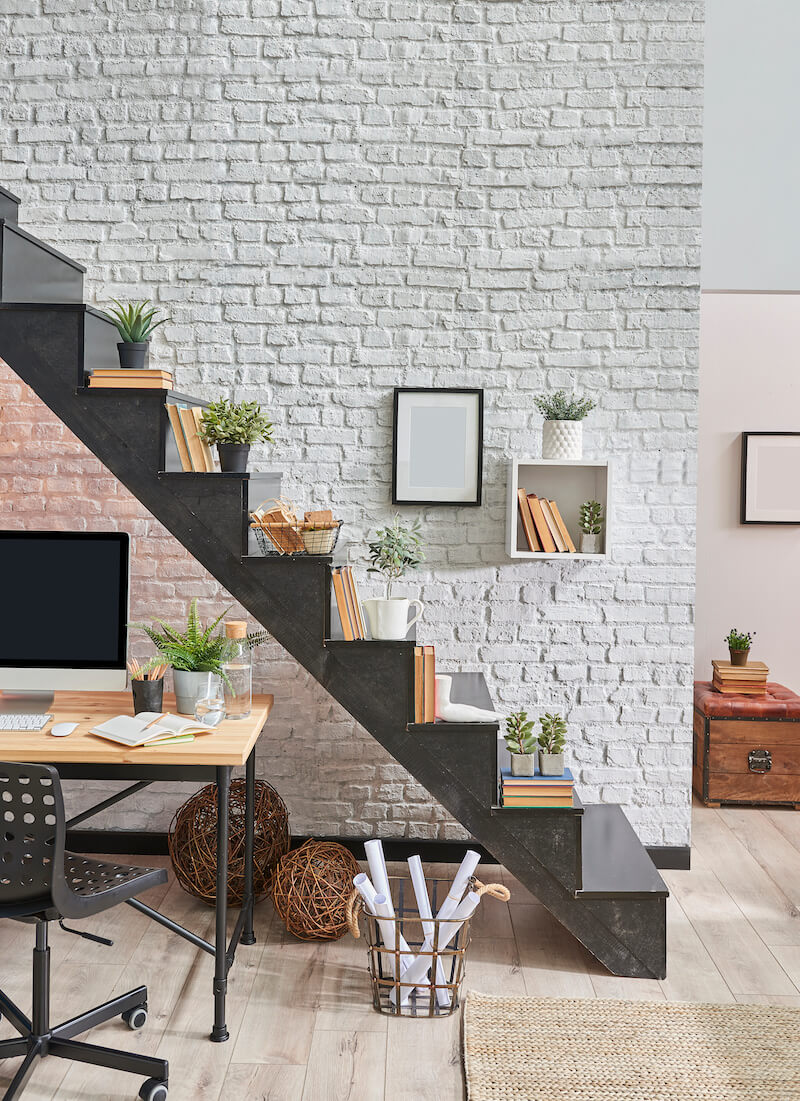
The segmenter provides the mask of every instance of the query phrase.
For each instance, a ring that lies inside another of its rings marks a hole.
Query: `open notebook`
[[[213,728],[199,723],[192,719],[184,718],[170,714],[142,712],[135,716],[119,715],[106,721],[91,729],[91,733],[125,746],[134,747],[150,744],[165,744],[193,740],[196,734],[204,734],[211,733]]]

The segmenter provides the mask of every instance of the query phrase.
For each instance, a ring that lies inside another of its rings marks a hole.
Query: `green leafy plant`
[[[529,720],[527,714],[524,709],[510,714],[505,718],[506,732],[504,736],[507,747],[511,753],[517,755],[534,753],[538,741],[534,731],[534,720]]]
[[[229,610],[228,608],[209,624],[203,625],[200,621],[197,610],[198,599],[194,597],[190,604],[186,627],[183,631],[157,618],[152,626],[141,623],[129,624],[130,627],[143,630],[148,636],[158,652],[157,657],[179,671],[208,672],[224,677],[222,666],[230,650],[230,641],[222,634],[213,633]],[[236,640],[251,649],[268,639],[267,632],[261,631]]]
[[[558,420],[571,421],[581,421],[596,407],[597,402],[589,398],[580,398],[574,394],[569,394],[562,389],[551,394],[537,397],[533,401],[545,420],[552,421]]]
[[[724,640],[731,650],[750,650],[753,638],[757,632],[740,632],[736,629],[732,628]]]
[[[159,326],[170,320],[168,316],[156,321],[155,317],[160,312],[158,308],[152,306],[149,300],[136,303],[131,303],[125,306],[114,298],[115,307],[104,312],[104,316],[115,325],[123,343],[140,343],[148,341],[153,331]]]
[[[604,509],[600,502],[593,500],[589,500],[581,505],[579,511],[579,525],[580,529],[584,534],[591,535],[601,535],[604,519]]]
[[[248,445],[263,441],[271,442],[273,438],[273,426],[257,401],[244,401],[236,403],[223,398],[213,402],[202,411],[200,435],[208,444],[239,444]]]
[[[393,582],[403,576],[409,570],[416,569],[425,559],[420,531],[420,522],[418,518],[410,528],[402,524],[399,516],[395,516],[392,525],[376,531],[376,539],[367,545],[372,564],[367,571],[381,573],[387,582],[386,598],[390,599]]]
[[[566,742],[567,725],[565,719],[559,714],[546,713],[540,720],[542,731],[538,739],[539,748],[544,752],[551,754],[559,754],[563,752]]]

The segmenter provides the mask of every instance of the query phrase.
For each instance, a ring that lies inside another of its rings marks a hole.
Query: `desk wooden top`
[[[54,716],[40,732],[0,731],[0,760],[10,761],[83,764],[224,765],[244,765],[272,709],[274,698],[271,694],[254,696],[251,714],[245,719],[225,720],[207,734],[199,735],[192,741],[159,746],[125,747],[89,733],[90,728],[105,720],[120,714],[133,715],[131,691],[113,693],[57,692],[49,710]],[[79,726],[67,737],[54,737],[49,732],[57,722],[78,722]],[[175,713],[175,698],[165,694],[163,711]]]

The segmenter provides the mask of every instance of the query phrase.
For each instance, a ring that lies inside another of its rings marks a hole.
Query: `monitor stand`
[[[1,691],[0,696],[0,714],[19,713],[29,714],[50,713],[54,698],[53,692],[41,691]]]

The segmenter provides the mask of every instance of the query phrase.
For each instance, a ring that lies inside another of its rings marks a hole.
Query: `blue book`
[[[569,768],[565,768],[562,776],[544,776],[537,770],[534,776],[512,776],[510,769],[501,768],[501,776],[504,784],[508,783],[515,786],[534,786],[539,787],[572,785],[575,779]]]

